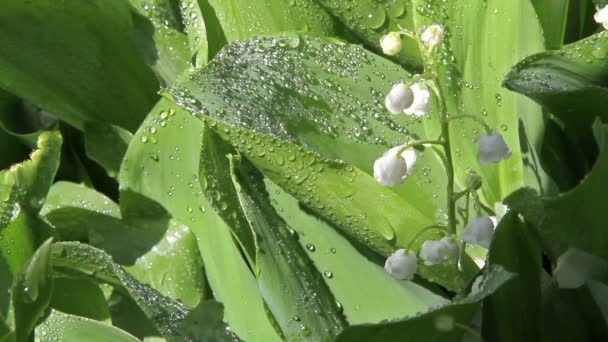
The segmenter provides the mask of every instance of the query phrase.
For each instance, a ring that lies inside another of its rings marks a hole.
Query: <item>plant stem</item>
[[[456,234],[456,201],[454,198],[454,170],[450,139],[449,124],[450,121],[448,116],[445,98],[441,85],[436,77],[434,80],[437,89],[440,102],[441,120],[441,131],[443,139],[443,144],[446,157],[445,160],[445,165],[448,179],[447,184],[447,200],[448,222],[448,234]]]
[[[483,119],[475,115],[465,114],[460,114],[458,115],[449,115],[447,120],[449,121],[453,121],[461,119],[470,119],[477,122],[478,123],[483,126],[486,131],[488,135],[492,134],[493,130]]]
[[[464,226],[465,228],[469,221],[470,200],[470,196],[471,197],[469,192],[466,193],[465,202],[465,209],[463,217],[463,228]],[[463,262],[466,252],[466,242],[460,242],[459,249],[459,255],[457,264],[459,270],[463,270],[463,265],[462,260]]]
[[[424,228],[417,232],[407,245],[406,250],[410,250],[411,249],[411,245],[425,232],[435,229],[440,231],[445,234],[446,234],[446,227],[443,225],[438,224],[434,224]]]
[[[424,145],[426,144],[437,145],[444,145],[444,142],[439,140],[420,140],[406,145],[399,149],[398,153],[397,154],[397,158],[400,158],[400,155],[405,151],[411,148]]]

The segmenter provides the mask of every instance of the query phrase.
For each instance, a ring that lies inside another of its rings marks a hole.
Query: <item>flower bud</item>
[[[482,187],[483,181],[481,176],[474,172],[469,172],[467,175],[465,182],[467,189],[474,191],[478,190]]]
[[[492,238],[494,231],[494,224],[492,220],[488,216],[484,216],[472,219],[465,228],[462,235],[462,241],[465,242],[479,245],[489,249]]]
[[[410,87],[413,94],[413,100],[410,106],[404,109],[404,113],[410,115],[422,116],[428,114],[430,111],[431,103],[431,96],[430,92],[428,88],[425,84],[421,83],[416,83]]]
[[[404,146],[398,146],[389,150],[381,157],[374,162],[374,178],[381,184],[389,187],[397,185],[402,183],[406,177],[412,174],[414,166],[417,160],[416,152],[411,148],[402,152],[400,156],[397,155]]]
[[[402,83],[399,83],[394,85],[389,93],[385,99],[385,105],[388,111],[392,114],[398,114],[403,112],[405,108],[409,107],[412,103],[414,99],[414,94],[412,90],[408,88]]]
[[[380,43],[382,50],[385,55],[392,56],[398,55],[402,48],[402,41],[400,36],[398,32],[391,32],[381,37]]]
[[[433,49],[440,45],[443,41],[445,34],[444,30],[442,26],[438,24],[433,24],[425,29],[422,34],[421,39],[424,45],[432,49]]]
[[[598,10],[594,16],[595,21],[600,24],[602,24],[604,28],[608,30],[608,5],[600,9],[598,7]]]
[[[584,285],[588,280],[608,272],[608,262],[600,257],[593,255],[581,250],[570,248],[557,259],[557,266],[553,273],[555,279],[559,288],[574,289]]]
[[[395,278],[401,280],[411,280],[413,277],[417,267],[417,259],[416,254],[412,251],[407,252],[403,249],[399,249],[386,260],[384,268],[391,275]]]
[[[494,132],[492,135],[484,134],[479,138],[478,143],[479,152],[478,156],[479,164],[484,165],[491,163],[497,163],[504,159],[510,158],[511,153],[504,139],[500,133]]]

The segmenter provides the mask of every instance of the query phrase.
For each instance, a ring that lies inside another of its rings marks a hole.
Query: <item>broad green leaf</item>
[[[54,245],[52,253],[52,259],[54,270],[60,274],[76,276],[83,276],[101,282],[109,284],[131,296],[140,308],[153,323],[161,334],[171,342],[196,337],[191,335],[193,331],[191,324],[184,321],[193,312],[180,302],[171,300],[152,288],[137,281],[131,276],[119,265],[113,262],[112,258],[104,252],[88,245],[75,242],[62,242]],[[225,326],[221,328],[225,340],[231,340],[231,333],[225,330]],[[197,322],[196,318],[189,322]],[[205,322],[198,322],[204,325]]]
[[[608,188],[605,176],[608,172],[608,156],[606,152],[608,147],[608,125],[601,125],[598,121],[594,127],[599,148],[601,152],[591,173],[576,187],[570,191],[553,197],[540,197],[533,191],[529,189],[522,189],[508,198],[507,202],[510,208],[516,211],[521,212],[527,221],[531,222],[538,232],[544,249],[554,261],[569,248],[576,248],[604,258],[608,258],[608,239],[605,233],[605,224],[608,220],[602,199],[602,190]]]
[[[381,37],[389,32],[400,31],[400,26],[409,30],[414,30],[413,26],[413,13],[414,9],[411,0],[382,0],[378,1],[362,0],[354,0],[345,5],[344,1],[336,0],[316,0],[322,5],[331,13],[335,16],[365,42],[366,46],[378,53],[382,54],[380,43]],[[403,46],[401,52],[395,59],[399,62],[413,68],[421,69],[422,63],[420,52],[416,41],[407,37],[403,37]]]
[[[51,299],[50,306],[54,309],[68,314],[85,317],[99,321],[105,321],[110,324],[110,314],[107,301],[100,287],[95,283],[85,279],[74,279],[57,277],[53,279],[53,286],[54,290]]]
[[[260,247],[257,242],[255,229],[251,226],[243,212],[236,188],[230,175],[226,170],[232,170],[227,155],[232,155],[236,153],[232,147],[220,139],[217,134],[207,127],[204,128],[203,135],[199,176],[203,185],[203,193],[206,199],[229,226],[235,238],[239,243],[252,269],[259,269],[257,262],[258,255]]]
[[[489,266],[498,265],[517,275],[514,279],[500,288],[491,296],[485,299],[483,303],[483,337],[489,341],[539,341],[542,333],[540,321],[541,316],[541,251],[534,232],[531,227],[525,225],[519,217],[517,212],[512,210],[502,218],[495,231],[488,255]],[[515,316],[513,312],[519,313]]]
[[[185,27],[184,29],[187,34],[190,49],[190,53],[194,58],[195,62],[194,64],[197,68],[205,66],[208,62],[210,58],[210,52],[205,19],[199,3],[197,0],[179,0],[179,6]]]
[[[156,74],[162,86],[166,86],[172,83],[190,64],[190,54],[188,46],[188,37],[182,33],[182,26],[180,14],[175,5],[177,1],[171,0],[128,0],[133,10],[133,21],[135,37],[135,46],[144,61]]]
[[[2,46],[0,53],[0,85],[7,90],[57,116],[81,130],[85,121],[99,121],[117,125],[134,131],[156,99],[155,91],[159,88],[154,76],[138,56],[133,44],[133,26],[128,6],[123,0],[104,0],[86,1],[70,0],[61,2],[46,0],[31,2],[12,0],[4,2],[0,18],[0,39]]]
[[[227,42],[230,43],[260,35],[276,33],[286,31],[308,31],[313,33],[331,36],[334,32],[334,25],[332,17],[314,0],[220,0],[199,0],[204,17],[216,17],[222,29]]]
[[[18,162],[26,158],[28,151],[24,145],[20,143],[19,138],[13,134],[9,128],[9,124],[17,118],[20,111],[19,105],[20,105],[19,99],[0,89],[0,170],[7,168],[14,163]]]
[[[40,240],[46,235],[50,234],[47,225],[38,218],[38,213],[58,168],[62,141],[62,137],[57,130],[41,133],[38,142],[38,149],[32,153],[29,160],[0,172],[0,313],[5,314],[9,304],[8,290],[14,276],[20,273],[34,252]]]
[[[44,315],[51,300],[53,280],[52,279],[52,270],[51,251],[52,239],[49,239],[40,246],[33,255],[24,269],[15,280],[12,288],[11,295],[15,328],[16,341],[24,341],[29,340],[34,330],[37,323]]]
[[[293,229],[286,224],[271,205],[263,183],[263,176],[250,164],[245,161],[238,162],[233,155],[230,159],[230,169],[242,210],[249,224],[259,237],[257,241],[260,249],[258,256],[256,274],[262,295],[287,340],[332,340],[348,325],[339,305],[323,279],[322,273],[318,271],[292,233]]]
[[[54,310],[46,320],[41,325],[36,328],[36,337],[37,341],[46,342],[50,342],[59,340],[64,341],[72,341],[103,342],[107,341],[126,342],[135,342],[139,340],[126,332],[105,323],[83,317],[68,314]]]
[[[433,152],[426,152],[420,157],[421,169],[404,186],[388,189],[381,186],[371,177],[373,161],[389,148],[412,139],[413,133],[423,131],[422,125],[403,116],[392,118],[382,109],[383,96],[377,89],[390,87],[389,77],[397,81],[399,76],[408,77],[407,73],[394,64],[357,47],[315,37],[292,34],[272,37],[261,37],[233,44],[203,70],[194,70],[187,73],[165,94],[189,111],[199,114],[224,138],[256,165],[263,173],[306,205],[367,246],[387,256],[398,246],[406,246],[418,230],[445,218],[442,210],[444,182],[443,169]],[[442,285],[458,288],[456,278],[448,273],[443,274]],[[350,164],[327,159],[344,159]],[[381,200],[384,206],[374,205]]]
[[[596,7],[591,0],[532,0],[543,29],[547,49],[559,49],[564,44],[574,42],[584,38],[592,34],[599,25],[592,18],[596,11]]]
[[[84,130],[86,152],[89,157],[101,165],[107,172],[110,177],[117,178],[122,160],[132,137],[131,133],[117,126],[97,123],[85,123]]]
[[[529,57],[516,64],[503,82],[507,88],[529,97],[557,116],[569,126],[588,128],[597,115],[604,120],[608,120],[608,110],[603,106],[598,106],[608,94],[606,83],[608,76],[608,35],[605,31],[575,43],[565,46],[560,50],[541,53]]]
[[[401,319],[382,322],[378,324],[367,324],[355,325],[348,328],[338,337],[337,341],[344,342],[363,341],[431,341],[442,342],[461,341],[466,332],[457,325],[469,326],[473,317],[479,308],[482,300],[490,296],[502,286],[510,281],[515,275],[498,266],[494,266],[485,274],[480,289],[464,298],[417,315]],[[441,332],[437,327],[444,320],[452,321],[452,328]]]
[[[154,108],[135,136],[129,148],[121,169],[120,182],[122,191],[133,191],[148,197],[163,205],[174,218],[186,223],[196,237],[209,283],[216,299],[224,304],[225,321],[240,338],[249,341],[276,341],[280,339],[268,316],[254,276],[235,242],[231,233],[231,228],[214,209],[213,205],[203,195],[200,171],[202,157],[203,127],[202,122],[169,101],[163,99]],[[222,195],[219,191],[214,201],[222,202]],[[155,128],[154,133],[150,131],[151,126]]]
[[[303,168],[299,175],[294,175],[292,190],[299,189],[304,193],[306,183],[324,168],[324,164],[356,182],[362,177],[367,186],[345,185],[341,191],[337,184],[331,191],[352,192],[356,189],[378,192],[378,197],[366,193],[366,200],[386,196],[395,197],[390,190],[383,189],[361,170],[371,173],[373,161],[389,147],[409,139],[405,122],[398,123],[388,116],[379,105],[382,97],[377,89],[391,86],[373,67],[379,68],[385,74],[398,80],[400,69],[390,62],[380,59],[358,47],[345,45],[309,36],[283,35],[284,36],[258,38],[233,44],[205,69],[187,74],[169,91],[176,102],[194,113],[200,113],[219,121],[217,130],[258,166],[263,163],[285,179],[290,166]],[[436,207],[433,203],[432,188],[422,189],[421,183],[427,184],[426,179],[421,176],[407,183],[417,191],[408,192],[412,201],[400,208],[413,207],[410,222],[425,220],[417,211],[423,211],[429,223],[434,217]],[[345,160],[358,169],[342,163],[327,164],[318,157]],[[388,224],[377,224],[371,229],[383,229]],[[272,148],[282,148],[284,154],[273,153]],[[372,210],[353,210],[360,213],[365,212],[374,215]],[[257,140],[265,138],[264,143],[273,145],[264,146]],[[308,153],[301,145],[317,153]],[[346,192],[342,200],[350,201]]]
[[[109,253],[117,262],[127,266],[127,271],[139,281],[149,285],[165,296],[181,301],[186,305],[197,306],[205,291],[205,283],[202,263],[194,236],[189,232],[188,228],[169,217],[167,213],[149,201],[128,193],[123,193],[121,200],[122,208],[103,195],[84,186],[66,182],[56,182],[51,189],[41,213],[54,226],[60,239],[84,241]]]
[[[468,170],[473,170],[483,177],[482,197],[490,207],[525,184],[538,188],[542,191],[549,190],[550,184],[539,163],[537,152],[541,147],[543,132],[543,119],[541,109],[529,100],[508,92],[502,88],[502,79],[514,63],[531,54],[545,50],[542,31],[532,4],[527,0],[504,1],[500,0],[474,1],[458,0],[446,2],[441,0],[414,0],[415,12],[414,19],[416,29],[437,22],[445,26],[447,31],[447,41],[435,55],[441,64],[441,79],[450,114],[468,114],[478,116],[503,135],[512,152],[512,157],[498,164],[480,166],[478,162],[476,141],[484,129],[480,125],[469,120],[454,122],[451,126],[452,153],[456,166],[458,184],[463,184]]]
[[[443,298],[435,295],[413,282],[401,282],[392,277],[380,266],[369,260],[356,249],[327,222],[313,215],[300,206],[297,200],[269,179],[265,178],[265,189],[275,210],[295,232],[302,247],[306,249],[310,258],[314,261],[316,268],[325,274],[327,284],[342,307],[349,324],[377,323],[384,320],[412,316],[416,313],[425,311],[431,306],[435,306],[444,302]]]
[[[582,287],[578,289],[559,289],[551,277],[543,273],[542,292],[543,311],[541,315],[542,323],[542,341],[602,341],[608,339],[608,331],[606,311],[606,286],[601,282],[592,280],[587,283],[588,287]]]

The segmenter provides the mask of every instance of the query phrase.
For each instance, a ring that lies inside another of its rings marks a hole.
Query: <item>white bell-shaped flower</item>
[[[385,55],[392,56],[398,55],[402,48],[402,40],[398,32],[390,32],[382,37],[380,40],[380,44],[383,52]]]
[[[445,35],[444,28],[438,24],[434,24],[429,26],[424,30],[422,34],[421,39],[424,45],[432,49],[440,45],[443,41]]]
[[[416,83],[410,87],[413,94],[413,100],[410,106],[404,109],[404,113],[409,115],[424,116],[430,112],[431,102],[431,94],[428,88],[425,84],[420,83]]]
[[[463,232],[462,237],[462,241],[465,242],[479,245],[484,247],[489,248],[492,238],[494,231],[495,226],[493,222],[490,217],[486,216],[481,216],[473,219],[468,223]]]
[[[394,85],[389,93],[385,99],[385,105],[388,111],[392,114],[398,114],[403,112],[405,108],[409,107],[412,103],[414,99],[414,95],[413,91],[402,83],[399,83]]]
[[[444,263],[450,260],[455,260],[458,256],[459,248],[457,243],[449,237],[445,237],[440,240],[429,240],[424,242],[421,247],[420,253],[420,257],[424,262],[425,265],[430,266]]]
[[[496,131],[492,135],[484,134],[479,138],[478,143],[479,152],[478,156],[479,164],[484,165],[491,163],[497,163],[504,159],[511,157],[511,152],[502,135]]]
[[[558,258],[556,268],[552,274],[557,283],[559,288],[574,289],[584,285],[587,281],[604,273],[608,272],[608,262],[599,257],[578,249],[570,248]]]
[[[594,16],[595,21],[600,24],[601,24],[605,27],[604,28],[608,30],[608,5],[602,8],[598,8],[598,10]]]
[[[385,263],[384,267],[387,272],[395,278],[401,280],[411,280],[413,277],[417,267],[417,259],[416,254],[412,251],[407,251],[403,249],[398,249],[395,253],[388,257]]]
[[[400,156],[397,155],[404,146],[397,146],[389,150],[381,157],[374,162],[374,178],[381,184],[389,187],[397,185],[402,183],[406,177],[412,174],[414,166],[417,160],[416,152],[411,148],[402,152]]]

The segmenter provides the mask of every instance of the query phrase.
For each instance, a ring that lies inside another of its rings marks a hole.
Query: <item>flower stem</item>
[[[419,140],[406,145],[399,149],[399,150],[397,154],[397,158],[400,158],[400,155],[405,151],[411,148],[422,146],[427,144],[434,145],[443,145],[444,143],[443,141],[437,140]]]
[[[465,114],[460,114],[456,115],[449,115],[447,120],[450,121],[460,120],[465,119],[470,119],[482,125],[486,131],[487,134],[490,135],[493,133],[493,129],[481,118],[475,115]]]
[[[424,233],[430,230],[438,230],[445,234],[446,234],[446,226],[438,224],[434,224],[424,228],[417,232],[407,245],[406,250],[410,250],[411,249],[411,245]]]
[[[437,78],[434,79],[440,102],[441,120],[441,132],[445,154],[445,165],[448,179],[447,182],[447,200],[448,222],[448,234],[456,234],[456,201],[454,198],[454,169],[451,148],[449,126],[450,120],[447,111],[447,107],[442,87]]]

